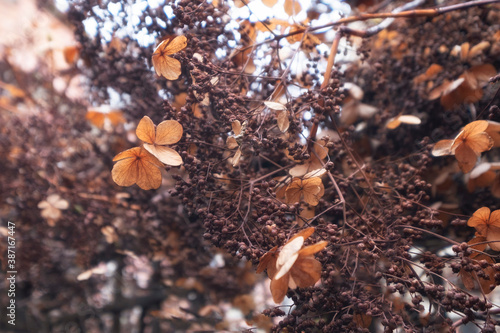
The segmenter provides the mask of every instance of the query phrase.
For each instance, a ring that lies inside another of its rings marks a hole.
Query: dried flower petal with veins
[[[488,207],[483,207],[478,209],[468,221],[467,225],[475,228],[478,234],[486,238],[491,248],[496,251],[500,251],[500,210],[495,210],[492,213]]]
[[[144,116],[139,123],[136,130],[137,137],[144,142],[144,148],[153,155],[160,161],[165,164],[173,166],[177,166],[182,164],[182,158],[176,151],[165,146],[176,143],[181,139],[183,132],[182,124],[174,120],[168,120],[161,122],[157,127],[148,116]]]
[[[322,181],[320,177],[314,177],[306,179],[294,178],[290,184],[287,188],[285,192],[285,202],[288,204],[293,204],[300,201],[302,199],[307,203],[313,206],[318,205],[320,199],[324,194],[324,187]]]
[[[313,255],[326,247],[327,243],[325,240],[312,245],[302,248],[305,240],[314,232],[315,228],[311,227],[301,231],[293,237],[278,252],[276,247],[262,256],[257,269],[257,273],[262,273],[266,268],[271,282],[270,289],[275,303],[281,303],[286,295],[288,288],[294,289],[297,287],[303,288],[312,286],[321,278],[321,263],[315,259]]]
[[[432,151],[433,156],[455,155],[462,172],[467,173],[473,169],[476,163],[478,158],[482,152],[490,150],[493,146],[493,140],[485,131],[488,126],[488,121],[480,120],[467,124],[454,140],[442,140],[436,143]]]
[[[113,161],[117,163],[113,166],[112,173],[112,177],[116,184],[123,186],[129,186],[136,184],[144,190],[155,189],[160,187],[162,179],[161,170],[164,166],[158,159],[142,147],[136,147],[120,153],[114,157]]]
[[[181,64],[178,60],[167,56],[179,52],[187,46],[187,38],[184,36],[174,36],[176,37],[171,37],[164,40],[158,45],[153,54],[152,59],[153,65],[158,76],[162,76],[169,80],[176,80],[180,76],[181,72]]]

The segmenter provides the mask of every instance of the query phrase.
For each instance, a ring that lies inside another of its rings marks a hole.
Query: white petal
[[[283,246],[283,247],[279,254],[278,258],[276,262],[276,268],[279,270],[274,278],[278,279],[285,275],[291,268],[297,259],[298,257],[298,251],[301,249],[304,242],[304,237],[297,237]]]
[[[298,257],[298,253],[294,253],[296,254],[290,256],[283,266],[281,266],[274,278],[275,279],[277,280],[284,276],[291,268],[297,259]]]
[[[399,121],[406,124],[414,125],[418,125],[422,122],[421,121],[418,117],[411,115],[403,115],[399,116]]]

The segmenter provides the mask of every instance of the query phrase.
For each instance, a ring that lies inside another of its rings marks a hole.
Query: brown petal
[[[280,279],[276,280],[277,279],[272,279],[270,284],[270,288],[274,303],[281,303],[286,295],[288,288],[290,274],[288,273]]]
[[[475,227],[482,224],[487,224],[489,220],[490,216],[490,209],[487,207],[483,207],[479,209],[478,209],[468,221],[467,225],[471,227]]]
[[[239,146],[236,140],[233,136],[227,137],[226,144],[229,149],[234,149],[238,147]]]
[[[241,133],[241,129],[242,127],[240,121],[236,120],[231,123],[232,129],[233,132],[235,136],[237,136]]]
[[[461,47],[460,57],[462,61],[466,61],[468,58],[469,51],[470,47],[470,44],[467,42],[466,42],[462,44]]]
[[[158,145],[168,145],[176,143],[181,139],[183,133],[183,129],[182,125],[178,122],[174,120],[167,120],[160,123],[156,128],[156,139],[155,143]]]
[[[474,278],[471,272],[468,272],[462,269],[461,268],[459,275],[462,279],[462,282],[466,288],[466,289],[471,290],[473,290],[475,286],[474,279]]]
[[[321,263],[312,256],[308,256],[304,257],[300,256],[290,271],[290,273],[298,287],[303,288],[307,287],[312,286],[320,279],[321,275]]]
[[[180,75],[182,73],[181,68],[181,63],[176,59],[166,56],[167,55],[161,56],[157,56],[153,55],[152,61],[157,75],[162,76],[169,80],[176,80]]]
[[[156,133],[155,126],[151,119],[148,116],[144,116],[139,123],[136,130],[136,134],[139,139],[144,142],[150,144],[154,144],[156,139]]]
[[[471,72],[475,77],[478,82],[478,86],[481,87],[485,85],[489,80],[489,79],[497,74],[495,67],[490,64],[485,64],[481,65],[475,66],[470,69],[469,70],[470,74]]]
[[[491,243],[488,244],[492,250],[496,251],[500,251],[500,227],[494,226],[489,226],[487,231],[486,240]]]
[[[459,145],[455,152],[455,156],[458,162],[459,166],[463,173],[467,173],[471,171],[474,167],[476,164],[477,160],[477,156],[475,152],[471,149],[470,149],[468,145],[464,143],[464,144]]]
[[[310,227],[305,229],[304,229],[293,236],[288,242],[290,242],[299,237],[301,237],[305,240],[312,235],[313,232],[314,234],[315,229],[314,227]]]
[[[299,256],[307,256],[312,255],[322,250],[327,246],[328,242],[324,241],[322,241],[315,244],[305,247],[299,251]]]
[[[303,191],[302,180],[298,178],[294,178],[291,183],[287,188],[285,192],[285,202],[288,204],[292,204],[296,202],[299,202]]]
[[[401,122],[399,119],[399,117],[396,117],[392,118],[387,122],[386,127],[387,128],[393,130],[391,129],[395,129],[400,126]]]
[[[500,210],[496,210],[492,212],[491,212],[488,223],[489,227],[493,227],[500,228]]]
[[[473,135],[478,134],[485,131],[488,127],[488,122],[484,120],[480,120],[469,123],[465,126],[463,130],[464,134],[464,137],[472,136]]]
[[[285,12],[290,16],[291,16],[298,14],[301,10],[300,0],[285,0],[284,7]]]
[[[277,246],[276,246],[262,256],[259,261],[259,264],[256,270],[256,273],[260,273],[262,272],[270,266],[275,266],[276,264],[277,254],[276,249],[277,251]],[[270,275],[268,270],[268,274],[271,279],[275,275]]]
[[[117,161],[112,170],[112,177],[116,184],[123,186],[130,186],[135,183],[140,187],[145,190],[157,188],[161,185],[161,171],[160,169],[163,165],[159,160],[144,149],[140,147],[136,147],[118,154],[112,161]]]
[[[487,41],[483,41],[470,48],[469,52],[468,53],[468,59],[471,59],[475,57],[481,53],[490,46],[490,43]]]
[[[470,148],[478,155],[482,152],[487,151],[489,151],[493,146],[494,142],[492,138],[485,132],[482,132],[468,137],[466,142],[464,143]]]
[[[486,243],[484,243],[486,241],[486,237],[478,236],[476,236],[468,242],[467,243],[469,246],[470,247],[478,251],[484,251],[486,248]],[[475,257],[480,253],[473,251],[470,257],[473,258]],[[483,243],[483,244],[477,245],[474,245],[480,243]]]
[[[432,155],[435,156],[440,156],[451,155],[452,153],[451,149],[453,141],[454,140],[441,140],[436,143],[432,151]]]
[[[178,52],[185,48],[187,45],[187,39],[186,37],[181,35],[182,36],[177,36],[168,38],[162,41],[155,50],[154,54],[159,53],[160,49],[165,55],[170,55]]]
[[[154,156],[160,161],[165,164],[172,166],[178,166],[183,163],[182,158],[177,151],[165,146],[161,146],[155,145],[144,144],[144,148]]]
[[[242,153],[241,149],[239,147],[238,149],[230,160],[231,163],[233,167],[235,167],[239,164]]]

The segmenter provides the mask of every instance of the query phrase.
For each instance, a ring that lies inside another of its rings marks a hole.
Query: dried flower
[[[148,116],[144,116],[139,123],[136,130],[137,137],[144,142],[144,148],[153,155],[161,162],[168,165],[175,166],[182,164],[182,158],[176,151],[165,146],[176,143],[181,139],[183,132],[183,128],[181,124],[174,120],[168,120],[161,122],[157,127]]]
[[[313,255],[326,247],[327,243],[325,240],[312,245],[302,248],[304,241],[314,232],[315,228],[311,227],[300,232],[293,237],[284,245],[280,251],[275,247],[261,257],[260,262],[257,268],[257,273],[262,273],[266,268],[271,281],[270,289],[275,303],[281,303],[286,295],[288,288],[294,289],[297,287],[305,288],[313,285],[320,279],[321,273],[321,263],[315,259]]]
[[[324,194],[324,187],[322,181],[320,177],[314,177],[306,179],[294,178],[290,184],[287,188],[285,192],[285,202],[288,204],[293,204],[300,201],[302,199],[307,203],[313,206],[318,205],[320,199]]]
[[[42,209],[41,216],[50,221],[54,222],[60,219],[62,214],[61,210],[65,210],[68,209],[69,205],[68,201],[65,200],[60,197],[59,194],[52,194],[47,197],[47,199],[38,203],[38,208]]]
[[[169,80],[176,80],[180,76],[181,72],[181,63],[176,59],[167,56],[179,52],[187,46],[187,38],[184,36],[174,36],[176,37],[171,37],[164,40],[158,45],[153,54],[152,59],[153,65],[158,76],[163,76]]]
[[[500,251],[500,242],[496,242],[500,240],[500,210],[496,210],[490,213],[490,209],[487,207],[483,207],[478,209],[468,221],[468,226],[475,228],[477,232],[480,236],[485,237],[488,242],[492,242],[488,245],[495,251]]]
[[[436,143],[432,151],[433,156],[455,155],[462,172],[467,173],[473,169],[481,152],[490,150],[493,146],[493,139],[485,132],[488,126],[488,122],[484,120],[479,120],[466,125],[462,131],[457,136],[454,140],[442,140]]]

